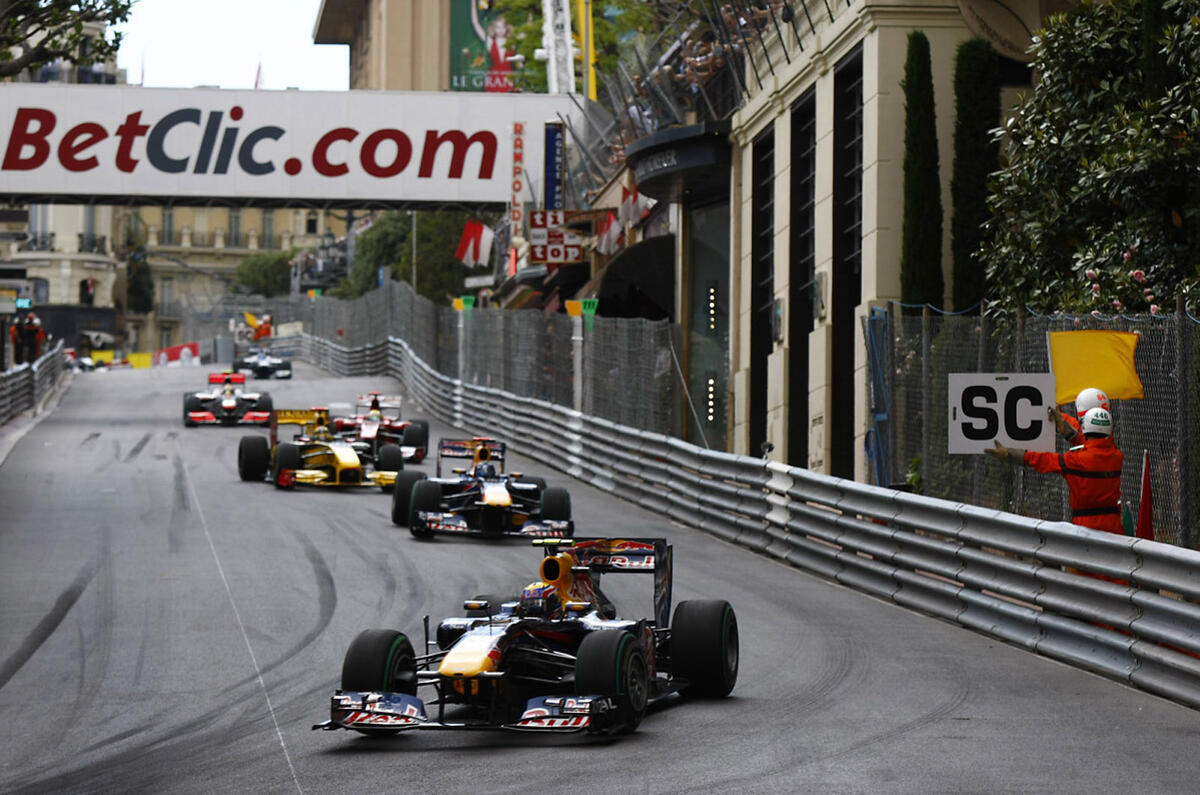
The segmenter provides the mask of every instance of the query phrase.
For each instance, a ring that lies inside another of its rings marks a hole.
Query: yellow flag
[[[257,328],[259,323],[258,318],[253,314],[245,310],[244,314],[244,318],[247,325],[252,328]]]
[[[1050,366],[1056,377],[1056,403],[1063,404],[1072,402],[1080,390],[1090,387],[1098,388],[1114,399],[1139,399],[1144,397],[1143,387],[1135,367],[1134,355],[1138,338],[1137,333],[1102,330],[1081,330],[1077,331],[1048,332]]]

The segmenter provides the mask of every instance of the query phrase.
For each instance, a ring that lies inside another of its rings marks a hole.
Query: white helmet
[[[1076,413],[1078,418],[1082,420],[1087,411],[1094,408],[1102,408],[1107,411],[1111,412],[1111,405],[1108,397],[1106,393],[1096,388],[1085,388],[1079,392],[1075,400]]]
[[[1110,412],[1103,408],[1097,407],[1088,410],[1084,415],[1081,421],[1081,432],[1085,434],[1097,434],[1105,436],[1113,436],[1113,424]]]

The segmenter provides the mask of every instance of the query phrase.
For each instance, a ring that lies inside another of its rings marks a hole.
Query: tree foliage
[[[929,41],[923,32],[915,31],[908,35],[908,50],[903,83],[906,105],[904,162],[904,206],[900,273],[902,302],[906,304],[930,304],[940,307],[944,302],[944,282],[941,266],[943,227],[936,122]]]
[[[1034,40],[1036,84],[1002,129],[1007,159],[993,181],[989,220],[981,252],[987,267],[989,297],[1009,307],[1028,306],[1036,311],[1157,312],[1161,301],[1196,289],[1200,246],[1200,76],[1200,15],[1195,14],[1195,0],[1162,0],[1158,13],[1162,26],[1154,32],[1160,72],[1146,82],[1141,0],[1116,0],[1111,4],[1087,4],[1052,18]]]
[[[269,297],[289,294],[291,287],[291,261],[297,252],[293,251],[263,251],[246,257],[238,266],[235,276],[235,283],[253,293]]]
[[[453,299],[465,293],[464,278],[485,273],[484,269],[468,267],[454,256],[468,219],[476,219],[493,228],[501,221],[501,213],[476,214],[460,210],[417,211],[416,218],[416,292],[442,305],[449,305]],[[375,289],[378,267],[387,267],[393,279],[411,282],[413,269],[410,213],[385,212],[376,218],[369,229],[359,235],[355,244],[355,255],[348,274],[332,293],[340,297],[354,297]],[[498,268],[494,256],[490,268]]]
[[[955,311],[964,311],[978,304],[984,295],[986,279],[983,264],[975,259],[983,234],[982,227],[987,218],[987,187],[990,176],[998,167],[998,145],[990,132],[1001,123],[999,56],[986,39],[974,38],[961,44],[957,51],[954,77],[956,106],[953,171],[951,182],[952,211],[951,232],[952,272],[952,306]]]
[[[105,37],[92,36],[85,26],[89,23],[97,23],[109,28],[127,19],[134,0],[0,0],[0,78],[13,76],[59,59],[78,65],[104,62],[115,56],[121,41],[120,33],[112,33]]]
[[[130,253],[127,263],[126,290],[126,304],[129,312],[137,314],[148,314],[154,309],[154,287],[152,274],[147,259],[145,248],[140,245]]]

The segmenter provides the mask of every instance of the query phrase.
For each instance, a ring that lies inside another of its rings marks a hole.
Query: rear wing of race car
[[[301,434],[311,436],[316,427],[320,425],[330,426],[329,409],[324,407],[316,407],[309,409],[275,409],[272,413],[270,428],[270,443],[272,450],[275,446],[278,438],[278,425],[302,425]]]
[[[223,384],[227,378],[232,384],[244,384],[246,379],[245,375],[241,373],[231,372],[225,373],[209,373],[208,378],[208,384],[212,385],[217,384]]]
[[[385,395],[375,392],[357,396],[354,406],[354,415],[363,415],[371,409],[372,401],[378,401],[378,409],[399,419],[402,405],[402,398],[398,395]]]
[[[468,459],[474,464],[483,461],[490,461],[497,464],[498,471],[503,472],[506,455],[506,444],[502,441],[481,437],[477,437],[466,440],[449,440],[443,439],[439,441],[436,473],[438,477],[442,476],[442,459]]]
[[[542,547],[546,557],[570,558],[571,571],[584,570],[595,575],[612,572],[646,573],[654,575],[654,615],[657,626],[668,627],[672,595],[672,569],[673,547],[661,538],[597,538],[543,538],[533,540],[534,545]]]

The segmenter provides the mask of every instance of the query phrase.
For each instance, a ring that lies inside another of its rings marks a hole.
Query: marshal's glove
[[[1024,460],[1024,450],[1005,447],[998,440],[994,442],[994,447],[984,449],[985,453],[1001,460],[1007,460],[1019,464],[1023,464]]]
[[[1048,417],[1054,424],[1057,433],[1061,436],[1068,439],[1073,438],[1076,434],[1076,430],[1068,423],[1060,412],[1055,407],[1051,406],[1048,409]]]

